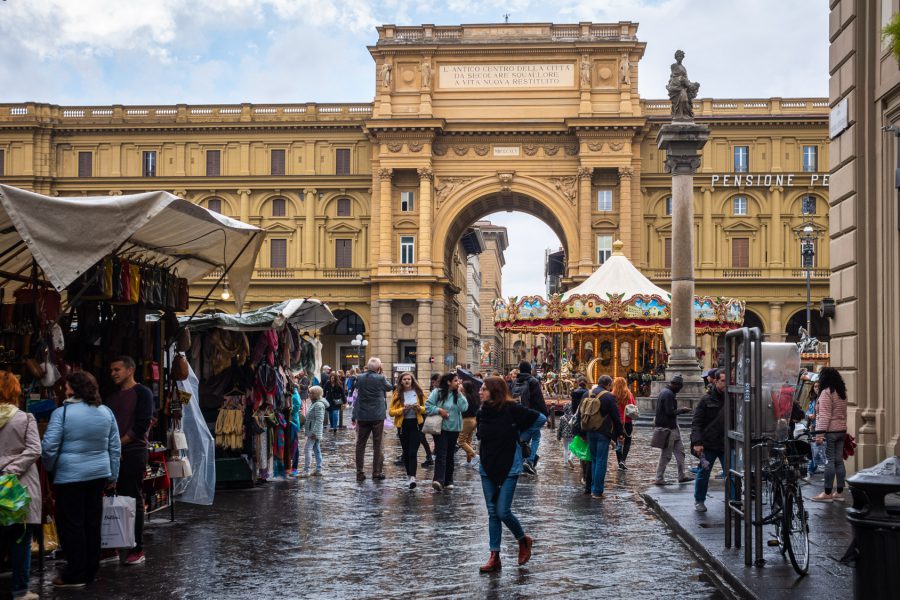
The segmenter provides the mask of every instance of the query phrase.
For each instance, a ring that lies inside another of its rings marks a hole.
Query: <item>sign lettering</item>
[[[493,156],[503,157],[510,156],[520,156],[520,148],[517,146],[493,146]]]
[[[570,63],[542,63],[540,64],[478,64],[440,65],[438,86],[443,89],[516,89],[539,88],[572,88],[575,83],[575,65]]]
[[[711,185],[714,187],[718,185],[722,187],[794,187],[795,185],[828,187],[830,174],[805,173],[801,174],[770,173],[768,174],[715,174],[711,176]]]

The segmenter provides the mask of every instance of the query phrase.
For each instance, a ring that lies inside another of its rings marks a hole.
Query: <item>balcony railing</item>
[[[395,265],[391,267],[391,274],[402,275],[418,275],[418,266],[412,265]]]
[[[671,269],[657,269],[650,272],[650,278],[655,279],[671,279]]]
[[[722,278],[736,278],[740,279],[753,278],[762,278],[762,270],[758,269],[725,269],[722,273]]]
[[[831,271],[827,269],[811,269],[810,274],[811,278],[816,279],[828,278],[831,274]],[[808,272],[804,269],[793,269],[792,272],[792,277],[799,278],[805,278]]]
[[[694,101],[694,108],[697,116],[716,115],[755,115],[815,113],[827,117],[829,102],[823,98],[798,98],[784,99],[780,98],[760,99],[705,99]],[[642,108],[645,115],[666,115],[671,113],[671,103],[665,100],[647,99],[641,102]]]
[[[339,269],[327,269],[323,271],[323,277],[326,279],[340,279],[349,280],[362,278],[362,270],[356,269],[341,268]]]

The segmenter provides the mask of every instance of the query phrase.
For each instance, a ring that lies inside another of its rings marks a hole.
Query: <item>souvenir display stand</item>
[[[328,306],[315,299],[293,299],[236,315],[222,313],[198,315],[187,324],[191,332],[190,362],[198,377],[200,407],[216,438],[216,483],[218,487],[247,487],[285,473],[292,461],[290,425],[291,413],[291,375],[302,370],[313,374],[321,369],[321,344],[314,334],[321,328],[336,321]]]
[[[121,355],[132,356],[137,364],[135,378],[153,391],[156,410],[151,428],[151,457],[147,475],[148,513],[168,508],[174,521],[167,443],[180,415],[179,396],[173,397],[173,367],[164,350],[182,329],[175,314],[188,308],[190,283],[216,270],[222,271],[220,282],[227,274],[237,305],[241,305],[264,234],[260,229],[208,211],[163,191],[123,196],[63,198],[45,196],[0,184],[0,368],[19,374],[25,395],[21,407],[35,414],[42,436],[51,412],[63,401],[66,376],[76,370],[90,371],[97,379],[104,397],[114,389],[108,377],[110,361]],[[52,510],[52,495],[48,495],[45,512]],[[147,313],[158,313],[162,318],[147,320]],[[37,536],[42,545],[42,533],[39,527]]]

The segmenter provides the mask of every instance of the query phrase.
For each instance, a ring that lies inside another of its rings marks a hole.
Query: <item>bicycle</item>
[[[761,520],[764,525],[775,525],[775,537],[769,544],[780,546],[782,555],[787,554],[795,571],[802,576],[808,574],[809,564],[809,537],[808,514],[804,507],[801,489],[803,471],[806,467],[811,451],[810,443],[801,439],[794,439],[779,441],[769,437],[753,438],[753,448],[766,447],[769,451],[767,464],[762,468],[762,475],[765,481],[765,496],[771,509],[769,514]],[[803,434],[799,437],[809,438],[809,434]]]

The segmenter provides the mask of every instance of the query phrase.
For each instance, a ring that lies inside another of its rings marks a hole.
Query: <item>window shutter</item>
[[[207,201],[207,207],[211,212],[215,212],[221,214],[222,212],[222,200],[218,198],[212,198]]]
[[[352,268],[352,240],[348,239],[335,239],[336,245],[335,264],[336,268]]]
[[[286,202],[284,198],[276,198],[272,200],[272,217],[282,217],[286,216]]]
[[[335,155],[336,175],[350,175],[350,149],[337,149]]]
[[[275,150],[274,148],[271,152],[271,175],[281,176],[285,175],[285,150],[281,149]]]
[[[664,269],[672,269],[672,242],[671,238],[664,238]]]
[[[274,269],[283,269],[287,267],[287,239],[271,239],[270,258],[270,266]]]
[[[351,216],[351,203],[350,199],[346,198],[340,198],[337,202],[337,216],[342,217],[347,217]]]
[[[732,268],[749,268],[749,238],[732,238]]]
[[[78,157],[78,177],[92,177],[92,152],[79,152]]]
[[[221,176],[221,152],[218,150],[208,150],[206,153],[206,176]]]

